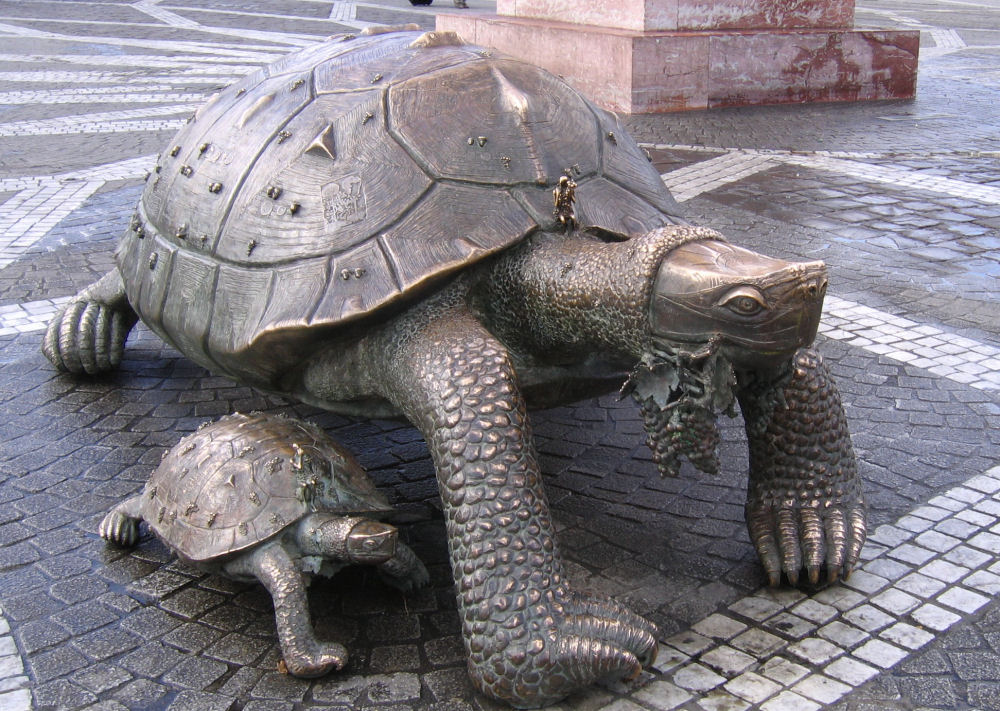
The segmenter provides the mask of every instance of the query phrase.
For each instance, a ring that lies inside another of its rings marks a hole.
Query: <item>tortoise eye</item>
[[[740,316],[752,316],[766,309],[767,306],[762,296],[757,289],[750,287],[741,287],[726,294],[717,304],[727,308]]]

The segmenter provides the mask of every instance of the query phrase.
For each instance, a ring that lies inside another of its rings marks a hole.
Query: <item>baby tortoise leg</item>
[[[801,568],[806,569],[810,583],[817,583],[824,564],[831,582],[841,575],[847,577],[857,562],[866,534],[866,510],[854,453],[841,400],[831,376],[818,353],[801,348],[792,359],[790,375],[776,380],[754,382],[740,392],[739,399],[746,423],[750,455],[750,478],[746,508],[748,531],[761,558],[771,585],[778,585],[783,571],[792,585],[797,584]]]
[[[641,661],[655,656],[656,642],[652,626],[616,603],[575,594],[565,580],[523,400],[517,385],[517,377],[505,348],[460,304],[428,314],[419,310],[393,329],[396,339],[377,345],[385,364],[387,393],[425,435],[435,464],[444,508],[452,566],[472,682],[485,694],[523,709],[548,705],[595,681],[632,678],[641,671]]]
[[[136,544],[139,538],[138,527],[139,523],[142,519],[141,512],[141,497],[136,496],[129,499],[115,506],[102,520],[99,526],[99,535],[106,540],[124,547],[130,547]]]
[[[82,290],[56,314],[50,322],[42,346],[43,353],[56,368],[65,372],[96,374],[112,370],[120,363],[128,334],[139,318],[128,303],[120,273],[116,267],[95,283]]]
[[[274,603],[276,625],[283,658],[290,674],[304,678],[319,677],[331,671],[342,669],[349,656],[345,647],[336,643],[321,643],[315,637],[309,613],[305,582],[293,559],[282,545],[276,543],[262,547],[226,565],[227,572],[255,576],[270,592]]]
[[[395,554],[392,558],[376,567],[380,577],[388,584],[406,593],[425,586],[429,581],[429,575],[424,565],[417,557],[410,548],[403,543],[397,541]]]

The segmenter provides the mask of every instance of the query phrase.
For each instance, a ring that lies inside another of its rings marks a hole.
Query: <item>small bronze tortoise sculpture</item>
[[[113,508],[100,523],[100,536],[125,547],[137,544],[140,519],[183,560],[214,573],[238,579],[260,581],[271,593],[283,659],[290,674],[311,678],[345,666],[348,651],[340,644],[318,642],[312,631],[305,588],[314,575],[331,576],[348,564],[375,565],[384,581],[406,592],[426,584],[429,574],[391,525],[373,520],[393,510],[356,461],[317,427],[301,421],[274,416],[237,414],[220,419],[187,436],[168,451],[140,494]]]
[[[809,347],[815,337],[828,278],[823,263],[790,264],[733,246],[715,231],[686,225],[657,172],[614,115],[596,108],[561,80],[529,64],[463,42],[447,33],[392,32],[317,44],[258,71],[210,100],[159,159],[109,274],[82,292],[51,323],[42,348],[57,368],[96,373],[117,365],[128,331],[139,317],[168,343],[212,371],[334,411],[367,416],[403,415],[424,434],[436,467],[471,678],[481,691],[523,708],[548,704],[595,680],[633,675],[656,653],[655,628],[614,601],[574,593],[564,575],[525,410],[626,387],[640,402],[661,471],[674,474],[683,455],[708,472],[714,469],[715,413],[739,403],[747,423],[751,462],[747,507],[749,531],[770,578],[847,574],[856,561],[865,535],[864,506],[841,401],[824,363]]]

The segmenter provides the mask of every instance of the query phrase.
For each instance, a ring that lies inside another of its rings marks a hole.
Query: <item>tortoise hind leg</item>
[[[288,552],[279,543],[266,545],[226,565],[226,572],[254,576],[269,590],[274,604],[276,625],[283,658],[290,674],[304,678],[319,677],[331,671],[341,669],[346,664],[348,656],[346,648],[336,643],[321,643],[315,638],[309,613],[305,582]]]
[[[66,372],[96,374],[114,369],[121,362],[125,340],[138,318],[128,302],[120,273],[116,267],[99,280],[81,291],[56,314],[50,322],[42,346],[43,353],[57,369]]]
[[[121,546],[128,547],[135,545],[139,539],[138,525],[141,520],[140,506],[141,502],[140,497],[133,497],[114,507],[102,520],[99,526],[99,535],[106,540]]]

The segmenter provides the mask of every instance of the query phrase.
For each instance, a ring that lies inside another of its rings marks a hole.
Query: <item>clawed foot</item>
[[[103,518],[99,526],[99,535],[106,540],[124,547],[130,547],[135,545],[139,539],[138,528],[139,521],[115,509]]]
[[[286,668],[289,674],[302,678],[313,678],[322,676],[332,671],[340,670],[347,664],[348,654],[345,647],[336,643],[320,643],[301,640],[293,649],[282,649],[283,659]]]
[[[68,303],[49,323],[42,348],[45,355],[56,368],[65,372],[95,374],[112,370],[120,363],[126,338],[135,321],[134,315],[129,311],[114,308],[97,301],[78,299]]]
[[[530,606],[524,615],[532,615],[522,627],[510,624],[523,616],[515,614],[508,621],[488,628],[487,635],[474,637],[469,644],[472,655],[471,672],[474,680],[484,692],[519,708],[536,708],[555,702],[577,690],[596,682],[635,679],[644,667],[656,660],[657,646],[655,626],[616,602],[570,595],[566,601],[548,606]]]
[[[833,502],[818,500],[809,505],[799,505],[793,501],[781,502],[751,501],[747,505],[747,523],[750,535],[767,573],[771,587],[778,585],[783,571],[792,585],[798,584],[800,570],[805,568],[810,584],[819,583],[821,569],[825,564],[828,580],[832,582],[840,576],[847,578],[857,562],[866,535],[865,512],[861,501]]]
[[[378,567],[379,574],[383,581],[405,593],[409,593],[427,585],[429,581],[429,574],[425,566],[416,556],[409,547],[400,542],[397,546],[396,553],[393,558]]]

